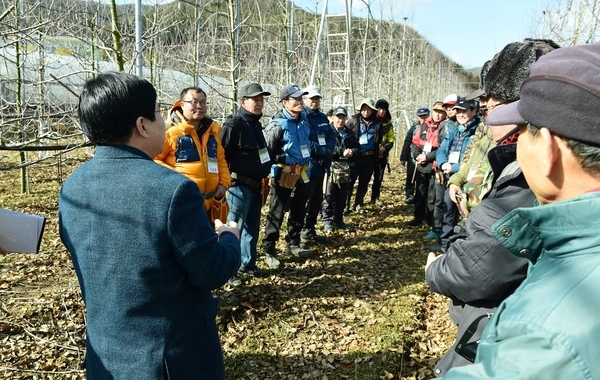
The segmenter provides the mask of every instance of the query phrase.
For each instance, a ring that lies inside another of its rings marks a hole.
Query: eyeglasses
[[[208,102],[205,101],[199,102],[195,100],[183,100],[182,103],[187,103],[194,107],[199,107],[197,106],[206,107],[208,103]]]
[[[298,102],[302,102],[303,100],[302,96],[298,97],[289,97],[285,100],[294,100]]]
[[[504,104],[503,102],[498,102],[500,103],[492,104],[490,105],[489,103],[484,106],[482,106],[480,107],[480,111],[482,116],[486,116],[489,115],[490,112],[497,107]]]

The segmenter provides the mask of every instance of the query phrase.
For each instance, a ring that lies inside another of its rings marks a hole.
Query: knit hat
[[[508,101],[514,101],[519,99],[519,89],[524,80],[529,76],[531,67],[536,60],[544,54],[560,47],[551,40],[533,39],[526,39],[522,42],[514,42],[507,45],[489,61],[485,63],[481,70],[480,79],[481,81],[480,88],[488,95]]]
[[[388,110],[389,108],[389,103],[387,100],[383,99],[378,99],[375,105],[375,107],[378,109],[382,108]]]
[[[598,122],[598,109],[600,109],[600,43],[591,44],[557,49],[540,58],[532,67],[530,77],[524,81],[520,89],[521,99],[516,102],[499,107],[487,117],[488,125],[522,124],[528,122],[539,127],[545,127],[562,137],[600,146],[600,126]]]

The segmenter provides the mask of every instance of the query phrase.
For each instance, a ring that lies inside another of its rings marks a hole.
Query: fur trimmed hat
[[[520,88],[523,81],[529,77],[530,71],[533,64],[539,57],[551,51],[561,47],[551,40],[543,39],[526,39],[522,42],[514,42],[507,45],[489,61],[483,65],[480,76],[480,88],[488,95],[508,101],[517,101],[520,97]]]

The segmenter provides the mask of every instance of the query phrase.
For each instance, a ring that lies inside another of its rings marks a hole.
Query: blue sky
[[[373,18],[379,20],[394,20],[401,23],[407,17],[407,24],[417,31],[446,56],[468,69],[481,66],[508,43],[522,40],[527,37],[536,37],[533,32],[536,24],[536,14],[541,14],[542,3],[546,0],[498,0],[494,1],[476,0],[352,0],[352,16],[365,17],[367,13],[365,2],[371,4],[371,13]],[[292,0],[297,6],[320,15],[323,9],[324,0]],[[339,14],[345,12],[345,0],[328,0],[328,13]],[[165,3],[177,0],[142,0],[146,4]],[[135,0],[117,0],[117,4],[132,3]]]
[[[408,17],[407,24],[412,27],[448,57],[467,69],[481,66],[508,43],[522,40],[533,35],[536,17],[541,11],[540,0],[499,0],[493,1],[465,0],[364,0],[371,3],[371,13],[374,19],[393,19],[398,22],[404,22],[404,17]],[[321,14],[325,0],[293,0],[296,6]],[[344,4],[345,0],[328,0],[328,13],[337,14],[345,12]],[[360,0],[353,0],[352,15],[365,17],[366,13],[365,3]]]

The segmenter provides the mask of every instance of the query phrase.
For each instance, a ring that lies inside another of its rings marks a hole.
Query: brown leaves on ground
[[[220,299],[218,322],[228,379],[423,379],[433,377],[432,368],[452,341],[455,331],[446,314],[446,299],[430,294],[424,281],[425,246],[431,244],[422,240],[427,227],[407,227],[403,224],[412,218],[412,206],[403,204],[404,169],[393,159],[391,165],[394,171],[385,175],[382,198],[383,206],[368,205],[366,214],[350,214],[345,221],[356,229],[350,233],[335,232],[327,244],[312,247],[317,254],[313,258],[301,260],[284,255],[283,241],[279,247],[285,267],[276,271],[268,270],[259,252],[259,265],[268,275],[262,278],[243,277],[244,284],[236,288],[225,287],[214,292]],[[0,259],[0,379],[85,379],[83,367],[85,348],[85,316],[79,288],[69,256],[58,240],[56,199],[59,186],[56,173],[47,168],[32,170],[32,194],[18,195],[18,172],[5,173],[1,184],[0,207],[41,214],[49,218],[40,255],[11,254]]]

